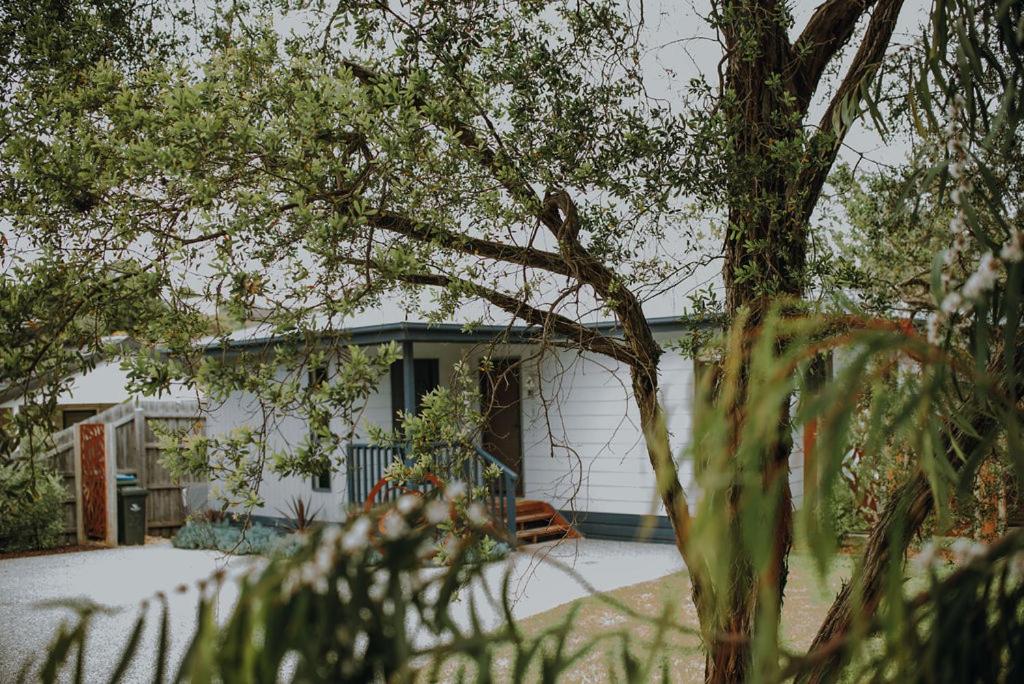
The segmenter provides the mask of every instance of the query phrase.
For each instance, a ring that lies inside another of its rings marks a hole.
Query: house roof
[[[367,345],[395,342],[490,342],[498,340],[509,343],[535,341],[540,330],[537,326],[519,325],[469,325],[457,323],[429,323],[421,321],[400,321],[389,323],[356,326],[338,329],[322,334],[350,344]],[[295,334],[275,332],[270,325],[261,324],[233,332],[227,337],[206,340],[202,345],[207,352],[235,350],[269,346],[293,339]],[[684,316],[649,318],[648,323],[655,332],[677,332],[722,326],[722,317],[716,316]],[[583,323],[587,327],[612,334],[621,328],[616,321],[602,321],[594,323]]]
[[[91,369],[98,363],[110,360],[115,357],[119,352],[138,347],[138,343],[128,335],[112,335],[102,338],[104,348],[81,355],[72,363],[67,366],[66,372],[62,374],[61,378],[69,378]],[[0,403],[4,403],[32,392],[53,382],[57,379],[55,373],[45,373],[34,375],[26,380],[0,384]],[[109,351],[112,346],[113,354]]]

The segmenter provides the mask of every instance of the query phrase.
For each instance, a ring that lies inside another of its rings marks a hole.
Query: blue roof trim
[[[346,343],[358,345],[370,345],[391,342],[483,342],[528,343],[535,340],[541,330],[536,326],[510,325],[505,326],[489,325],[466,326],[450,323],[397,322],[393,323],[344,329],[330,332],[330,336]],[[724,320],[721,316],[699,317],[666,317],[647,319],[654,332],[684,332],[690,330],[722,327]],[[205,352],[239,350],[256,347],[264,347],[295,339],[294,335],[278,334],[248,339],[230,341],[225,345],[218,341],[206,345]],[[617,322],[609,321],[585,325],[590,328],[613,334],[621,328]]]

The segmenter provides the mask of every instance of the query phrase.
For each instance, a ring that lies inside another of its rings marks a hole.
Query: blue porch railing
[[[486,491],[484,503],[497,527],[505,530],[511,543],[516,541],[516,509],[515,496],[518,474],[485,450],[476,446],[474,456],[466,459],[456,468],[452,463],[454,454],[451,446],[439,445],[432,455],[436,466],[436,474],[440,479],[457,478],[476,488],[486,485]],[[347,452],[347,480],[349,503],[356,506],[362,506],[372,490],[392,463],[399,459],[410,465],[405,445],[378,446],[360,443],[349,444]],[[395,501],[401,494],[396,488],[380,493],[378,502]],[[487,482],[483,474],[490,466],[496,466],[500,472],[500,476]],[[433,489],[433,484],[423,483],[413,487],[422,491]]]

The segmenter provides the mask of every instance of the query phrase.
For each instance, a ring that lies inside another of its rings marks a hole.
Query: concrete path
[[[41,654],[67,614],[67,610],[38,607],[40,602],[83,597],[119,610],[97,617],[89,636],[87,681],[105,681],[113,670],[135,621],[139,603],[161,591],[167,592],[170,606],[173,663],[179,660],[195,626],[196,583],[221,569],[233,576],[258,567],[262,561],[251,557],[226,557],[216,552],[178,550],[167,544],[4,560],[0,562],[0,682],[13,681],[26,658]],[[485,583],[497,594],[504,574],[511,570],[515,616],[528,617],[589,594],[591,590],[604,591],[653,579],[682,569],[681,562],[674,546],[591,540],[571,540],[531,546],[512,555],[506,562],[489,565],[485,573]],[[496,627],[504,619],[495,607],[488,608],[487,592],[481,584],[474,587],[485,624]],[[154,662],[145,657],[138,660],[125,681],[151,681]],[[227,582],[219,597],[219,614],[226,617],[237,596],[232,583]],[[156,621],[151,619],[139,652],[152,653],[157,639]],[[559,564],[572,569],[583,581],[566,572]],[[182,584],[189,588],[183,594],[173,591]]]
[[[682,561],[674,545],[580,539],[527,546],[513,554],[507,562],[490,565],[484,574],[487,583],[495,595],[499,594],[505,572],[512,572],[510,588],[513,599],[513,615],[518,618],[531,616],[588,595],[593,591],[602,592],[651,580],[682,570]],[[498,625],[503,617],[495,612],[489,624]],[[475,587],[475,591],[481,598],[481,587]]]

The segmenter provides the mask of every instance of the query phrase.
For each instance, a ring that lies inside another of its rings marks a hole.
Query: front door
[[[516,492],[517,496],[523,496],[523,473],[521,415],[521,393],[519,363],[517,359],[495,360],[488,371],[481,370],[480,383],[484,424],[482,438],[483,448],[518,474]]]

